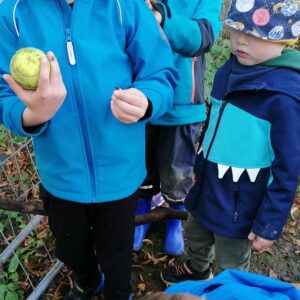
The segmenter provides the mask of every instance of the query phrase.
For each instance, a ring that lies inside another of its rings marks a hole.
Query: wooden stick
[[[177,219],[186,220],[187,218],[187,211],[178,211],[178,210],[166,207],[157,207],[146,214],[136,216],[135,221],[136,225],[148,223],[155,223],[163,221],[167,219],[173,218]],[[29,203],[24,201],[19,201],[3,199],[0,198],[0,209],[5,210],[12,211],[16,211],[21,213],[36,214],[43,215],[47,215],[47,212],[44,210],[42,202]]]

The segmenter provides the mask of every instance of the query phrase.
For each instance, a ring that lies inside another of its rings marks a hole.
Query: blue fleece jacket
[[[217,72],[211,96],[211,108],[203,143],[203,151],[199,156],[196,170],[197,180],[186,199],[186,206],[200,223],[209,229],[221,235],[236,238],[246,238],[251,230],[258,235],[269,240],[278,239],[288,216],[296,191],[300,167],[300,126],[299,122],[300,114],[300,54],[295,50],[286,50],[276,61],[280,67],[275,66],[270,60],[267,65],[260,65],[248,67],[240,64],[234,56]],[[284,67],[277,61],[287,61],[290,66]]]
[[[220,31],[221,25],[219,18],[221,12],[222,4],[221,0],[162,0],[157,3],[156,7],[161,13],[163,17],[162,24],[162,28],[172,48],[174,55],[175,64],[180,74],[181,79],[175,91],[174,98],[174,106],[165,114],[151,123],[158,125],[180,125],[193,123],[203,121],[206,117],[204,101],[204,69],[205,67],[204,54],[210,50]]]
[[[178,76],[173,64],[173,57],[170,47],[162,38],[152,14],[145,3],[140,0],[125,1],[121,0],[76,0],[72,10],[66,0],[23,0],[17,1],[5,0],[0,3],[0,74],[9,73],[9,60],[17,49],[24,47],[36,47],[46,52],[51,50],[55,53],[61,68],[62,76],[68,92],[66,100],[60,109],[50,121],[36,128],[34,132],[29,134],[22,126],[22,116],[25,106],[10,89],[1,77],[0,82],[0,102],[1,120],[6,127],[17,135],[32,136],[35,150],[35,157],[42,183],[51,194],[64,199],[83,203],[104,202],[120,199],[128,196],[136,190],[142,182],[146,173],[144,159],[145,147],[144,143],[145,121],[127,125],[117,120],[111,112],[110,100],[115,87],[127,88],[134,87],[142,91],[152,103],[152,112],[151,119],[161,116],[172,104],[173,92]],[[69,61],[66,43],[73,43],[76,62]],[[160,59],[156,59],[159,52]]]
[[[168,294],[184,293],[202,297],[206,300],[265,300],[300,300],[300,291],[295,287],[289,284],[276,279],[270,278],[262,275],[239,271],[237,270],[226,270],[218,275],[213,279],[209,281],[187,281],[181,282],[170,287],[165,292]]]

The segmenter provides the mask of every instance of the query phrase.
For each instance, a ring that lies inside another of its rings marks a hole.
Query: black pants
[[[134,219],[136,208],[137,192],[126,198],[117,201],[95,204],[85,204],[77,203],[60,199],[50,194],[41,187],[41,198],[42,198],[49,217],[49,225],[56,239],[56,256],[72,270],[79,285],[88,287],[95,286],[100,279],[99,276],[98,263],[101,267],[101,271],[105,274],[104,296],[106,300],[128,300],[132,289],[130,284],[130,280],[132,268],[132,251],[134,227],[135,226]]]

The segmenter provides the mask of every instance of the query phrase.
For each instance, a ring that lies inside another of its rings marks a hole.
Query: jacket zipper
[[[222,102],[221,108],[220,106],[219,114],[216,125],[213,135],[213,136],[209,145],[207,153],[205,160],[208,160],[209,155],[214,141],[216,136],[219,125],[225,108],[227,104],[227,103],[224,99]]]
[[[71,33],[70,27],[66,23],[66,19],[63,14],[63,20],[65,26],[66,48],[69,62],[71,67],[70,67],[72,78],[72,85],[75,97],[75,101],[79,118],[80,126],[81,128],[86,157],[90,175],[92,202],[96,202],[96,179],[94,165],[92,159],[92,153],[88,135],[87,121],[84,112],[84,108],[81,95],[79,88],[79,83],[77,70],[76,65],[76,60],[72,38]],[[61,5],[61,11],[64,15],[63,9]]]
[[[216,136],[217,131],[226,105],[227,105],[227,102],[224,100],[223,99],[221,107],[219,111],[219,114],[215,129],[211,140],[209,145],[206,157],[205,158],[203,153],[203,157],[204,159],[202,173],[203,174],[205,173],[206,163],[208,159],[214,140]],[[208,123],[210,119],[211,110],[212,108],[212,104],[210,104],[208,115],[207,119],[205,123],[205,127],[203,132],[201,135],[200,142],[199,140],[198,156],[201,151],[202,146],[205,133],[206,132],[208,127]],[[203,182],[203,180],[201,180],[199,190],[202,190]]]
[[[195,66],[197,61],[197,57],[194,57],[192,60],[192,91],[191,102],[194,103],[195,97]]]
[[[233,223],[237,223],[238,217],[238,192],[236,192],[238,191],[234,192],[234,210],[233,219]]]
[[[216,125],[211,142],[210,142],[205,160],[208,160],[209,155],[215,139],[220,122],[225,108],[228,102],[224,100],[223,99],[222,103],[221,107],[220,107],[218,119]],[[234,208],[233,219],[233,223],[237,223],[238,217],[238,194],[236,191],[234,194]]]

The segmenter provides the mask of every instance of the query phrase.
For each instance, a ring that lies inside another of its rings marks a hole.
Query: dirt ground
[[[251,264],[251,271],[257,273],[262,274],[288,282],[295,284],[298,287],[300,287],[300,195],[299,195],[291,211],[289,221],[280,240],[276,242],[272,248],[262,252],[253,252]],[[151,226],[148,232],[147,239],[145,240],[143,249],[138,253],[133,253],[133,269],[132,284],[134,288],[134,295],[137,297],[156,291],[162,291],[166,288],[160,279],[160,270],[166,265],[171,264],[184,258],[174,258],[166,256],[163,252],[163,247],[164,231],[165,227],[164,223],[159,223]],[[68,290],[71,280],[71,274],[65,267],[55,281],[47,291],[43,298],[44,300],[57,299],[62,299],[62,295]],[[93,299],[102,299],[96,297]]]

